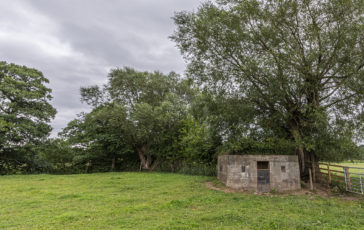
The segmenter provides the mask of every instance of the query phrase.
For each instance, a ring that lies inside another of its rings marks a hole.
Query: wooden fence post
[[[328,182],[330,186],[332,180],[331,177],[330,165],[328,162],[327,166],[328,174]]]
[[[310,186],[310,190],[313,190],[313,186],[312,177],[312,172],[310,167],[309,170],[309,174]]]
[[[312,162],[312,168],[313,172],[312,170],[313,176],[313,182],[316,183],[316,179],[315,166],[315,162]]]
[[[351,191],[351,182],[350,177],[349,168],[346,167],[344,168],[346,181],[347,186],[347,190],[350,191]]]

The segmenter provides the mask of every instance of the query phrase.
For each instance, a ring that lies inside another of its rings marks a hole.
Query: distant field
[[[353,163],[349,162],[345,162],[341,163],[330,163],[330,169],[342,172],[344,171],[342,167],[332,166],[333,165],[338,165],[343,166],[354,167],[349,169],[350,173],[359,173],[359,172],[364,175],[364,162],[357,162]],[[327,166],[323,165],[321,165],[321,168],[326,169],[327,169]],[[358,175],[354,174],[352,176],[358,177]],[[339,174],[341,173],[334,172],[332,173]],[[363,178],[364,180],[364,177]]]
[[[307,195],[297,196],[263,196],[248,194],[232,194],[211,190],[205,186],[203,182],[214,180],[214,178],[173,174],[149,173],[106,173],[102,174],[66,175],[59,176],[53,175],[6,176],[0,177],[0,229],[364,229],[364,200],[345,201],[338,198],[325,198]]]
[[[350,162],[344,162],[342,163],[337,163],[340,165],[350,166],[353,167],[359,167],[364,168],[364,162],[352,162],[354,163]]]
[[[338,165],[341,165],[351,167],[356,167],[354,168],[350,168],[350,172],[357,173],[359,172],[364,175],[364,163],[341,163]],[[359,175],[355,175],[356,177]],[[362,169],[357,169],[360,168]]]

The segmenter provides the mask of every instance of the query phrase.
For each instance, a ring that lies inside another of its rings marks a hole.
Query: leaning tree
[[[254,126],[273,133],[282,138],[291,140],[296,144],[302,174],[305,162],[320,159],[340,159],[340,152],[349,152],[355,144],[354,138],[360,138],[363,130],[362,126],[364,98],[364,0],[298,0],[294,1],[270,0],[217,0],[216,3],[206,2],[195,12],[179,12],[173,17],[177,28],[172,38],[177,44],[188,64],[187,73],[200,85],[210,91],[228,97],[236,97],[251,105],[255,112]]]

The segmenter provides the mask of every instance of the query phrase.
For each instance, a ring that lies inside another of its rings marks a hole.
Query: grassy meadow
[[[364,162],[344,162],[340,163],[330,163],[330,170],[336,170],[331,173],[343,176],[344,175],[344,171],[343,167],[337,167],[340,166],[345,166],[350,167],[349,172],[354,174],[351,174],[352,177],[359,177],[359,172],[364,175]],[[321,165],[320,168],[323,169],[323,172],[327,173],[327,165]],[[327,164],[326,161],[325,164]],[[337,165],[339,166],[336,166]],[[363,178],[364,180],[364,177]]]
[[[364,162],[360,161],[361,162],[349,162],[338,163],[336,164],[346,166],[350,167],[353,167],[364,168]]]
[[[360,172],[358,171],[360,170],[361,174],[364,174],[364,163],[362,162],[355,162],[353,163],[349,162],[346,162],[342,163],[338,163],[337,165],[347,166],[349,167],[353,167],[355,168],[350,168],[350,172],[356,173]],[[340,167],[331,167],[335,170],[342,171],[344,170]],[[359,169],[357,168],[361,168],[362,169]]]
[[[364,200],[346,200],[339,198],[325,198],[314,195],[282,195],[266,196],[250,194],[232,193],[226,193],[209,189],[203,182],[216,180],[216,178],[175,174],[153,173],[102,173],[98,174],[66,175],[17,175],[0,177],[0,229],[364,229]]]

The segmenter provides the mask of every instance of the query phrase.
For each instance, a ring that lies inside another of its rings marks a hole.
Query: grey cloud
[[[135,0],[131,1],[121,0],[51,0],[14,0],[0,3],[0,59],[40,69],[50,81],[49,85],[53,91],[53,98],[52,103],[58,111],[56,118],[52,123],[54,130],[53,135],[61,129],[81,111],[89,111],[88,106],[80,103],[79,87],[105,83],[107,74],[110,68],[129,66],[141,70],[159,70],[164,72],[175,71],[183,73],[185,65],[174,44],[167,37],[173,33],[174,26],[171,18],[175,11],[196,9],[200,3],[196,0]]]

